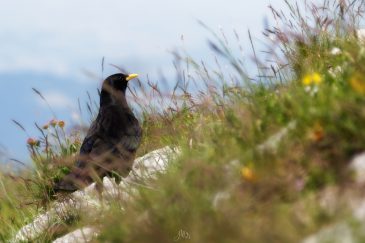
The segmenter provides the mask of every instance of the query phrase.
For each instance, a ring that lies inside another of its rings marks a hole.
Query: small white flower
[[[312,91],[312,95],[313,95],[317,93],[319,89],[318,90],[318,86],[314,86]]]
[[[304,88],[307,93],[309,93],[311,91],[311,87],[309,86],[305,86],[305,88]]]
[[[333,55],[337,55],[342,53],[341,49],[340,49],[336,47],[332,48],[333,49],[329,52]]]
[[[304,87],[305,92],[307,92],[310,96],[314,96],[319,90],[317,85],[313,85],[315,86],[308,86]]]

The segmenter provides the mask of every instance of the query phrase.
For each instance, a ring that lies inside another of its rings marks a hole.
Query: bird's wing
[[[99,127],[98,120],[100,120],[100,115],[98,115],[96,119],[91,125],[85,138],[80,148],[80,157],[76,162],[75,166],[78,168],[82,168],[86,167],[87,159],[88,155],[90,154],[93,149],[93,148],[97,142],[98,138],[98,133]]]
[[[75,164],[75,166],[70,173],[63,177],[61,181],[57,182],[54,187],[54,191],[74,191],[78,189],[82,185],[86,185],[92,182],[92,179],[90,174],[92,166],[93,161],[97,156],[102,154],[106,152],[110,147],[100,136],[100,132],[101,118],[99,114],[96,119],[91,125],[87,134],[80,148],[80,155],[78,159]]]
[[[55,187],[56,190],[65,190],[70,191],[75,190],[78,188],[77,184],[87,184],[91,182],[90,168],[99,169],[103,168],[105,170],[98,172],[102,173],[106,172],[110,165],[107,163],[102,165],[103,157],[111,152],[114,156],[118,157],[122,156],[127,162],[134,154],[141,142],[142,132],[137,120],[132,113],[125,113],[124,116],[119,119],[115,119],[114,109],[100,109],[99,114],[96,119],[90,127],[88,132],[80,148],[80,157],[76,163],[74,168],[71,173],[64,177]],[[96,168],[90,163],[96,163]],[[124,165],[122,166],[129,166],[128,163]]]
[[[115,143],[112,138],[108,138],[107,131],[111,126],[110,121],[110,117],[103,114],[99,114],[95,121],[92,124],[89,129],[88,133],[85,138],[80,148],[80,159],[76,163],[76,168],[84,168],[89,161],[97,157],[106,153],[112,149]]]
[[[127,128],[125,133],[121,138],[119,142],[125,149],[131,152],[132,152],[136,151],[139,146],[141,142],[142,135],[142,131],[138,123],[135,123],[133,124]]]

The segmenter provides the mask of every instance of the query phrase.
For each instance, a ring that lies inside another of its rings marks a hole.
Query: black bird
[[[119,175],[123,177],[127,175],[131,169],[135,156],[136,151],[140,144],[142,135],[142,130],[138,121],[129,107],[126,98],[126,91],[128,81],[137,77],[137,74],[126,75],[121,73],[117,73],[104,80],[100,94],[100,106],[98,114],[95,120],[91,125],[85,138],[81,146],[79,157],[70,173],[55,184],[54,191],[74,191],[84,187],[90,184],[94,181],[99,181],[105,176]]]

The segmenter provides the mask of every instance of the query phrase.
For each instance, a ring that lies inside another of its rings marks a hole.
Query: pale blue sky
[[[211,55],[206,43],[209,33],[198,24],[196,20],[200,20],[217,32],[221,28],[230,34],[234,28],[247,41],[247,31],[249,27],[255,37],[261,39],[264,16],[270,16],[269,3],[281,9],[284,5],[282,0],[258,0],[254,1],[242,0],[119,0],[78,0],[74,1],[56,0],[49,1],[39,0],[2,1],[0,11],[0,111],[0,144],[6,147],[9,156],[28,161],[25,143],[27,136],[12,124],[11,119],[15,119],[23,124],[31,136],[38,136],[37,132],[34,128],[34,121],[43,124],[52,118],[52,114],[36,95],[31,90],[31,86],[41,90],[49,101],[59,117],[69,122],[77,122],[77,99],[86,100],[85,92],[88,91],[95,95],[95,91],[99,84],[98,80],[88,77],[85,70],[100,75],[100,63],[103,55],[106,59],[106,63],[113,63],[140,74],[141,81],[146,79],[147,73],[153,80],[157,78],[158,69],[168,74],[173,72],[169,50],[182,46],[192,54],[202,59]],[[117,71],[109,66],[105,71],[104,76]],[[247,56],[250,51],[247,45]],[[180,41],[183,34],[184,42]]]

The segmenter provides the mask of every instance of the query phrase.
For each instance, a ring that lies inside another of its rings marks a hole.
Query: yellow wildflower
[[[311,76],[309,75],[307,75],[303,77],[302,81],[303,85],[307,86],[311,85],[312,81]]]
[[[45,130],[47,130],[49,128],[49,124],[45,124],[45,126],[44,124],[42,128]]]
[[[250,168],[246,166],[244,166],[241,170],[241,174],[244,180],[245,179],[247,181],[252,182],[256,181],[256,176],[253,170]]]
[[[313,73],[305,75],[302,80],[302,82],[304,86],[308,86],[313,84],[317,85],[321,83],[322,82],[322,78],[320,74],[316,72],[313,72]]]
[[[361,94],[365,94],[365,81],[361,74],[357,73],[355,73],[350,80],[350,84],[353,89],[354,90],[359,93]]]
[[[315,72],[315,73],[312,74],[312,79],[313,83],[317,85],[321,83],[322,82],[322,78],[321,75]]]

